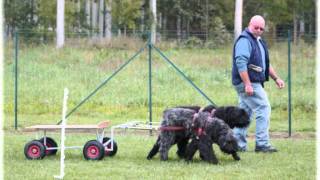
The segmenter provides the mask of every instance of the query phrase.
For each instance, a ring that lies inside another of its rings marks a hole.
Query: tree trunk
[[[144,32],[145,20],[145,4],[144,0],[142,0],[141,3],[141,11],[140,22],[141,20],[140,25],[140,31],[141,33]]]
[[[64,34],[64,6],[65,4],[64,0],[57,0],[57,32],[56,30],[57,36],[57,42],[56,47],[58,48],[62,48],[64,44],[64,37],[65,39]]]
[[[106,24],[105,29],[105,34],[107,42],[109,43],[111,39],[112,35],[112,14],[111,16],[112,8],[112,0],[107,0],[106,4],[106,8],[105,23]]]
[[[208,18],[209,20],[208,6],[208,0],[206,0],[206,5],[205,3],[206,7],[205,10],[206,8],[206,17],[205,22],[206,20],[206,27],[205,34],[206,32],[205,36],[206,42],[208,42],[209,36],[209,23]]]
[[[78,0],[77,3],[77,16],[78,14],[77,19],[77,31],[80,32],[81,30],[81,13],[80,15],[81,11],[81,4],[80,0]]]
[[[177,39],[179,43],[181,40],[181,17],[178,13],[177,18],[177,23],[176,21],[177,30]]]
[[[151,32],[151,43],[155,44],[156,40],[156,27],[157,23],[156,8],[156,0],[150,0],[150,8],[152,16]]]
[[[188,18],[185,19],[186,29],[186,36],[185,34],[186,39],[189,39],[190,35],[190,22]]]
[[[159,20],[158,25],[160,30],[162,30],[162,22],[163,20],[162,13],[159,13]],[[157,33],[159,34],[158,38],[157,36],[159,43],[161,38],[161,33]]]
[[[235,7],[235,15],[234,20],[235,18],[234,27],[234,40],[236,40],[239,36],[241,34],[242,28],[242,14],[243,4],[243,0],[236,0]]]
[[[297,44],[297,35],[298,23],[298,19],[296,14],[294,12],[293,21],[293,26],[294,24],[293,31],[293,43],[296,44]]]
[[[93,0],[92,3],[92,21],[91,19],[92,23],[92,28],[95,32],[97,28],[97,14],[98,16],[97,9],[97,4],[96,0]]]
[[[167,38],[168,33],[167,32],[167,17],[165,13],[163,16],[162,33],[162,36],[163,34],[164,38]]]
[[[304,36],[305,32],[305,22],[303,18],[301,18],[299,22],[299,38],[302,38]]]
[[[103,36],[104,27],[103,25],[105,16],[104,18],[104,0],[99,0],[99,12],[98,10],[99,14],[98,18],[99,26],[99,34],[100,40]]]
[[[86,0],[85,3],[85,11],[86,21],[86,25],[89,27],[91,27],[91,12],[90,14],[91,10],[90,12],[91,9],[90,8],[91,0]]]

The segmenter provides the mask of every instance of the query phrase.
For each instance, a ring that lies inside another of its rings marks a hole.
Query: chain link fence
[[[154,115],[155,122],[161,120],[161,112],[167,107],[189,104],[207,105],[209,102],[179,76],[171,66],[158,54],[153,49],[149,55],[147,43],[149,33],[132,30],[120,31],[113,31],[111,39],[102,37],[98,32],[72,33],[66,33],[64,49],[55,49],[55,32],[36,32],[25,30],[18,30],[16,42],[13,37],[6,37],[5,48],[5,94],[5,110],[6,118],[5,129],[11,129],[17,123],[19,127],[45,123],[54,124],[60,120],[61,103],[64,87],[68,87],[70,91],[69,109],[75,106],[104,80],[108,77],[143,47],[146,48],[130,64],[78,110],[74,115],[70,117],[70,121],[79,123],[88,122],[97,122],[108,117],[116,122],[123,122],[133,119],[148,120],[148,61],[151,56],[152,64],[152,92]],[[271,64],[285,81],[287,86],[284,90],[276,90],[274,82],[266,83],[266,87],[272,107],[271,130],[278,131],[288,131],[288,88],[289,76],[288,58],[291,54],[292,125],[293,131],[315,131],[315,125],[315,34],[299,35],[294,42],[290,41],[291,51],[288,51],[288,30],[275,34],[266,32],[264,36],[270,48]],[[231,60],[233,40],[230,32],[221,32],[219,36],[204,32],[170,31],[158,31],[156,45],[173,63],[209,97],[218,105],[237,105],[237,96],[231,84]],[[15,87],[18,93],[16,98],[18,122],[15,121]],[[15,75],[15,67],[18,71]]]

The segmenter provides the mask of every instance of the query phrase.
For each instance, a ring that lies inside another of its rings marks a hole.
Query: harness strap
[[[180,126],[164,126],[166,127],[161,127],[159,128],[161,132],[162,131],[178,131],[185,130],[185,128]]]

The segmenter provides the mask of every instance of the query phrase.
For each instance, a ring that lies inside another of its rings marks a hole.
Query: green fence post
[[[18,37],[18,32],[19,31],[15,30],[14,35],[15,39],[14,44],[15,52],[14,57],[15,55],[15,67],[14,72],[15,70],[15,75],[14,92],[14,108],[15,124],[15,130],[17,130],[18,124]]]
[[[151,36],[151,32],[149,33],[148,44],[148,52],[149,58],[148,56],[149,70],[149,80],[148,84],[149,94],[148,92],[149,98],[149,125],[152,125],[152,47]],[[152,135],[152,128],[150,131],[150,135]]]
[[[289,29],[288,31],[288,129],[289,137],[291,137],[291,33]]]

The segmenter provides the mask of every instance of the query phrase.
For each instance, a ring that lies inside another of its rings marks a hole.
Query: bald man
[[[252,17],[248,26],[237,39],[234,46],[233,51],[232,81],[239,98],[239,106],[247,111],[251,119],[253,114],[255,114],[256,124],[256,141],[255,152],[277,152],[277,149],[270,144],[269,133],[269,125],[271,110],[270,104],[266,93],[263,87],[264,86],[264,82],[269,80],[269,75],[275,82],[277,87],[281,89],[285,86],[284,82],[277,74],[269,62],[269,55],[267,45],[261,38],[261,36],[265,29],[265,21],[263,17],[259,15],[256,15]],[[247,142],[246,138],[247,132],[247,128],[235,128],[234,131],[235,135],[238,140],[238,146],[240,151],[247,151]]]

